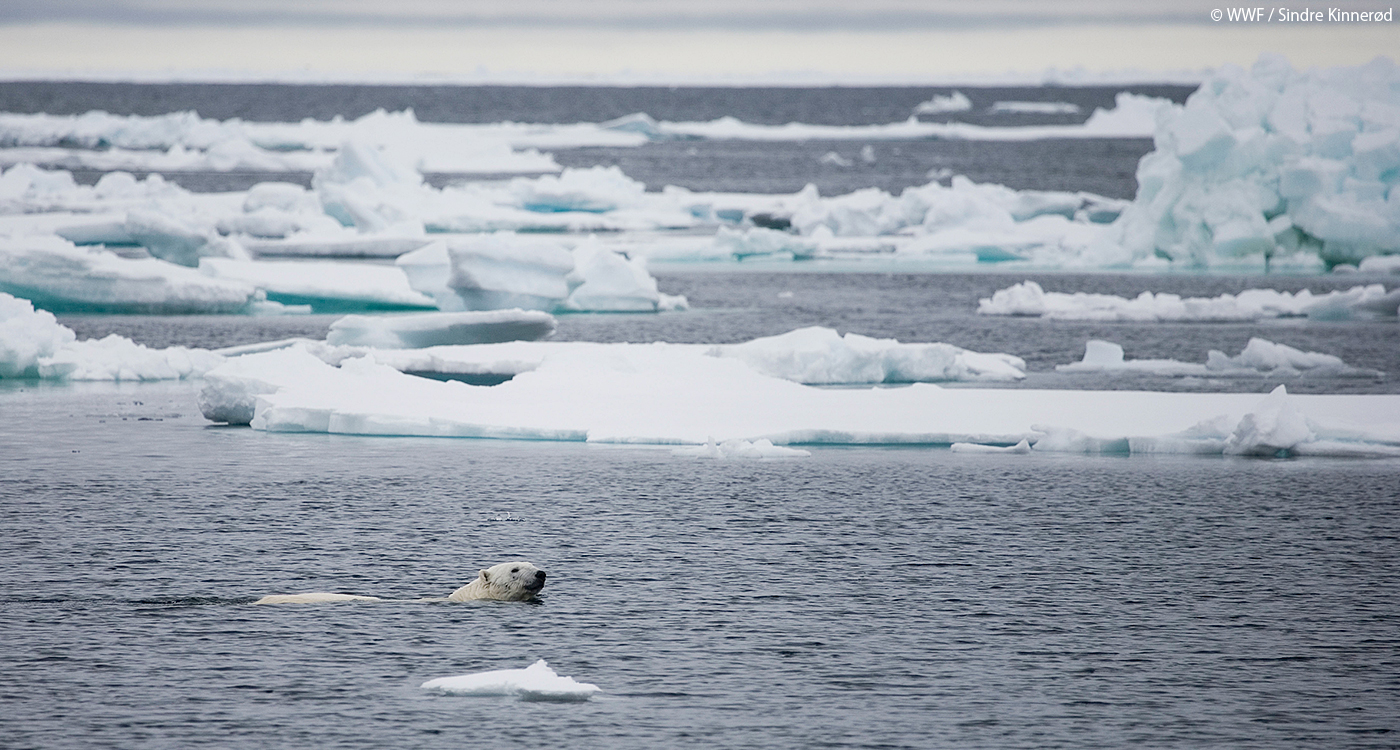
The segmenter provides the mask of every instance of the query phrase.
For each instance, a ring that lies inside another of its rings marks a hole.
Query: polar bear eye
[[[515,568],[513,568],[511,572],[514,573],[520,572],[518,567]]]

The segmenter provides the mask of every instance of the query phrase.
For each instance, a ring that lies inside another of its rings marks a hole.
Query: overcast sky
[[[1095,71],[1197,71],[1227,63],[1248,64],[1262,52],[1283,53],[1298,66],[1360,63],[1400,48],[1400,28],[1395,21],[1372,24],[1213,21],[1218,0],[1126,2],[1119,0],[978,0],[705,0],[691,4],[657,0],[0,0],[0,76],[340,79],[571,80],[670,82],[728,81],[935,82],[1009,73],[1033,75],[1050,68]],[[1335,3],[1344,10],[1385,10],[1389,1],[1359,0]]]

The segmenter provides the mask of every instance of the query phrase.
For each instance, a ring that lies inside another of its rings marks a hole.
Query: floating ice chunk
[[[421,688],[460,695],[516,697],[528,701],[585,701],[601,690],[597,685],[578,682],[571,677],[559,675],[541,659],[525,669],[505,669],[434,679],[423,683]]]
[[[1264,289],[1248,289],[1237,295],[1224,294],[1214,298],[1182,298],[1175,294],[1145,292],[1133,299],[1101,294],[1045,292],[1036,282],[1026,281],[998,291],[990,298],[980,299],[979,314],[1032,316],[1066,320],[1223,322],[1289,317],[1341,318],[1357,315],[1395,315],[1400,303],[1400,289],[1386,291],[1383,285],[1375,284],[1316,295],[1307,290],[1293,293]]]
[[[989,112],[999,114],[1073,114],[1080,112],[1080,106],[1067,102],[1012,101],[997,101],[989,108]]]
[[[147,249],[153,257],[190,267],[197,266],[201,257],[225,257],[247,260],[248,254],[235,243],[215,235],[198,231],[166,213],[150,210],[134,209],[128,213],[124,228],[126,235]]]
[[[1363,273],[1400,273],[1400,255],[1389,255],[1387,256],[1371,256],[1363,259],[1356,269]]]
[[[972,103],[966,95],[959,91],[955,91],[946,95],[935,95],[929,100],[919,103],[914,110],[914,114],[937,114],[966,111],[972,109]]]
[[[1243,416],[1225,445],[1224,450],[1226,454],[1268,456],[1287,455],[1301,444],[1316,441],[1316,435],[1309,425],[1308,420],[1290,401],[1285,386],[1281,385],[1276,388],[1250,412]]]
[[[642,258],[629,259],[604,247],[595,239],[589,239],[573,249],[574,273],[583,279],[583,283],[572,291],[562,305],[564,309],[607,312],[654,312],[660,310],[684,309],[688,305],[684,297],[663,294],[658,291],[656,279],[649,274]]]
[[[559,176],[547,175],[532,179],[518,178],[511,181],[509,189],[517,206],[526,210],[540,212],[554,212],[577,211],[600,213],[638,204],[645,194],[645,185],[628,177],[616,166],[596,166],[585,169],[567,168]]]
[[[545,339],[554,332],[556,321],[549,313],[514,309],[483,312],[434,313],[372,317],[360,315],[345,316],[332,323],[326,340],[328,344],[394,349],[413,349],[449,345],[462,345]]]
[[[31,300],[39,307],[57,312],[139,313],[148,314],[235,313],[244,311],[261,296],[253,286],[241,282],[208,277],[195,270],[152,258],[126,259],[104,250],[77,247],[56,237],[23,237],[0,242],[0,289]]]
[[[240,425],[250,424],[254,417],[257,396],[273,393],[283,387],[334,369],[307,351],[304,345],[296,345],[270,351],[229,358],[221,365],[206,372],[197,397],[198,406],[206,419],[216,422]]]
[[[575,273],[574,258],[566,247],[552,240],[521,237],[510,232],[467,238],[455,238],[444,245],[451,265],[451,274],[445,285],[458,302],[447,304],[441,298],[438,305],[445,310],[485,310],[514,308],[552,310],[559,308],[583,279]]]
[[[210,277],[247,283],[264,291],[268,299],[288,305],[310,305],[317,311],[430,309],[436,306],[432,298],[411,288],[403,270],[393,266],[331,261],[245,261],[217,258],[201,258],[198,271]]]
[[[956,442],[949,447],[952,452],[967,453],[998,454],[1029,454],[1032,450],[1029,440],[1024,439],[1014,445],[1010,446],[987,445],[978,443]]]
[[[1024,360],[1004,354],[981,355],[944,343],[903,344],[893,339],[877,339],[852,333],[841,335],[829,328],[808,327],[777,336],[757,339],[741,344],[712,347],[710,353],[714,356],[739,359],[759,373],[807,384],[896,383],[979,380],[1006,381],[1024,379]]]
[[[58,323],[52,313],[42,310],[36,310],[30,302],[5,293],[0,293],[0,378],[30,378],[38,376],[38,362],[52,356],[58,351],[74,342],[76,337],[73,331]]]
[[[432,296],[444,311],[504,309],[513,307],[549,311],[651,312],[686,308],[685,298],[661,293],[640,258],[629,259],[591,238],[572,247],[558,239],[499,232],[493,234],[454,237],[433,243],[396,260],[414,289]]]
[[[704,445],[673,449],[671,454],[684,457],[722,459],[732,458],[751,459],[765,459],[807,457],[811,455],[810,451],[774,445],[768,438],[752,441],[737,439],[727,440],[717,444],[711,437]]]
[[[759,227],[739,229],[719,227],[713,241],[717,256],[741,260],[752,257],[774,257],[810,258],[819,254],[819,244],[811,239],[772,229]]]
[[[1253,337],[1239,355],[1231,357],[1218,350],[1210,350],[1204,365],[1168,359],[1143,359],[1125,360],[1122,346],[1102,340],[1088,340],[1083,359],[1079,362],[1055,366],[1058,372],[1089,372],[1114,374],[1137,373],[1172,377],[1193,376],[1226,377],[1296,377],[1303,375],[1314,377],[1383,377],[1384,373],[1351,367],[1334,355],[1301,351],[1295,348]]]
[[[29,301],[0,292],[0,378],[37,378],[61,380],[166,380],[196,377],[222,363],[223,357],[204,350],[175,347],[155,351],[113,333],[104,339],[78,341],[73,331],[58,323],[52,314],[43,310],[35,310]]]
[[[152,349],[115,334],[99,340],[75,341],[58,350],[51,356],[39,360],[38,373],[41,378],[76,381],[138,381],[171,380],[195,378],[223,363],[223,357],[205,350],[174,347],[163,349]]]

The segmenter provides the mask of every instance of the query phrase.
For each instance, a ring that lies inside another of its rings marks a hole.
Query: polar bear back
[[[524,561],[503,563],[481,570],[477,579],[460,588],[447,597],[449,601],[459,602],[477,600],[523,601],[533,599],[543,587],[546,573],[531,563]]]

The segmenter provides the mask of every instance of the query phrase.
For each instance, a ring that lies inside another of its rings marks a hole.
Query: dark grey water
[[[809,459],[766,462],[684,460],[666,450],[545,443],[270,434],[204,423],[190,384],[46,384],[0,382],[0,748],[562,748],[1198,748],[1396,748],[1400,717],[1400,461],[969,455],[940,450],[816,448]],[[773,273],[656,271],[664,292],[687,294],[694,309],[681,314],[561,316],[559,340],[735,342],[809,325],[1025,356],[1034,387],[1269,390],[1276,382],[1058,376],[1052,366],[1077,360],[1091,336],[1121,342],[1130,356],[1202,361],[1211,347],[1234,354],[1253,336],[1340,356],[1354,366],[1388,371],[1388,378],[1288,382],[1290,391],[1395,393],[1400,330],[1395,321],[1185,325],[1075,323],[976,316],[976,299],[1029,277],[1049,290],[1213,296],[1255,286],[1320,292],[1378,279],[1106,274]],[[419,87],[251,87],[0,84],[0,111],[160,113],[193,107],[206,116],[289,121],[413,106],[425,121],[596,121],[640,110],[672,121],[734,115],[753,122],[871,123],[897,120],[938,90],[563,90],[494,88],[470,93]],[[852,157],[861,144],[659,144],[641,149],[556,152],[562,163],[616,163],[644,182],[723,189],[896,187],[935,167],[1011,185],[1122,194],[1121,186],[1143,143],[977,144],[877,144],[873,166]],[[118,333],[152,346],[221,346],[295,336],[323,337],[333,316],[63,316],[82,338]],[[529,558],[551,573],[539,604],[384,603],[271,608],[249,604],[263,594],[323,590],[408,598],[444,595],[495,561]],[[588,704],[555,704],[429,694],[417,686],[435,677],[526,666],[538,658],[605,691]],[[1074,100],[1076,90],[966,91],[980,110],[997,99]],[[211,191],[270,176],[184,175]],[[833,172],[816,160],[825,149],[845,154],[854,166]]]
[[[881,124],[906,120],[920,103],[955,90],[951,87],[661,87],[382,85],[210,84],[182,83],[150,84],[55,81],[0,81],[0,111],[23,113],[80,114],[96,109],[112,113],[153,116],[180,111],[195,111],[206,118],[295,123],[305,117],[324,120],[339,116],[354,119],[379,109],[398,111],[412,108],[420,121],[458,123],[530,122],[537,123],[602,122],[641,111],[667,121],[708,121],[727,115],[758,124],[803,123],[837,125]],[[927,116],[932,121],[960,121],[988,125],[1083,123],[1095,108],[1112,108],[1117,92],[1125,91],[1183,102],[1195,86],[1138,84],[1119,86],[956,87],[974,104],[971,110]],[[998,101],[1066,102],[1080,106],[1079,112],[1069,114],[998,113],[989,110]]]
[[[1389,279],[1354,276],[1321,277],[1043,273],[1028,274],[998,273],[957,274],[765,272],[741,269],[721,271],[655,269],[662,292],[688,296],[691,311],[656,315],[604,314],[561,314],[555,339],[614,342],[735,343],[813,325],[908,342],[942,341],[976,351],[1009,353],[1026,359],[1031,376],[1020,385],[1032,387],[1266,392],[1281,382],[1297,393],[1400,393],[1400,327],[1393,318],[1338,322],[1283,320],[1254,323],[1202,324],[1075,322],[977,315],[977,301],[1029,277],[1049,291],[1084,291],[1134,297],[1144,291],[1211,297],[1250,288],[1271,288],[1294,292],[1306,288],[1318,293]],[[1133,377],[1054,373],[1054,365],[1080,361],[1086,341],[1095,337],[1121,344],[1130,359],[1163,358],[1202,364],[1211,348],[1236,356],[1253,337],[1340,357],[1351,366],[1387,373],[1385,378],[1260,378],[1202,381],[1146,375]],[[337,316],[64,316],[59,319],[85,339],[116,333],[153,347],[181,345],[214,348],[300,336],[321,339]]]
[[[0,112],[78,114],[93,110],[148,116],[191,110],[209,118],[293,122],[306,118],[358,117],[381,108],[392,112],[412,108],[422,121],[488,123],[506,121],[552,123],[599,122],[638,112],[669,121],[707,121],[727,116],[758,124],[804,123],[830,125],[884,124],[906,120],[919,103],[954,90],[946,87],[710,88],[696,87],[367,86],[248,84],[126,84],[120,83],[0,81]],[[1020,189],[1087,191],[1111,197],[1132,198],[1136,188],[1134,174],[1137,160],[1151,149],[1150,139],[1058,139],[1017,143],[932,140],[863,143],[859,141],[782,143],[718,142],[650,143],[638,148],[554,149],[555,160],[567,168],[614,164],[655,191],[672,184],[695,190],[772,193],[794,192],[810,182],[828,196],[874,186],[892,192],[954,174]],[[926,119],[998,126],[1083,123],[1095,108],[1111,108],[1120,89],[1182,102],[1194,87],[1139,85],[1120,87],[959,87],[974,105],[969,111],[929,115]],[[258,182],[277,179],[310,184],[310,174],[169,173],[166,178],[194,191],[245,190]],[[1081,107],[1076,114],[995,113],[989,109],[998,101],[1068,102]],[[81,169],[75,175],[84,185],[96,182],[102,172]],[[820,161],[830,151],[851,163],[843,167]],[[461,178],[454,175],[428,175],[437,187]],[[873,147],[875,161],[862,159],[861,149]]]
[[[1400,513],[1395,502],[1396,462],[970,456],[939,450],[816,450],[809,460],[700,462],[660,450],[466,440],[380,439],[265,433],[205,425],[186,385],[39,387],[0,383],[0,614],[1,734],[5,748],[382,747],[845,748],[1394,747],[1400,694]],[[540,604],[393,603],[264,607],[248,604],[265,593],[324,590],[406,597],[444,595],[488,563],[527,557],[551,573]],[[430,678],[526,665],[538,658],[605,691],[589,704],[539,704],[427,694],[417,686]]]

